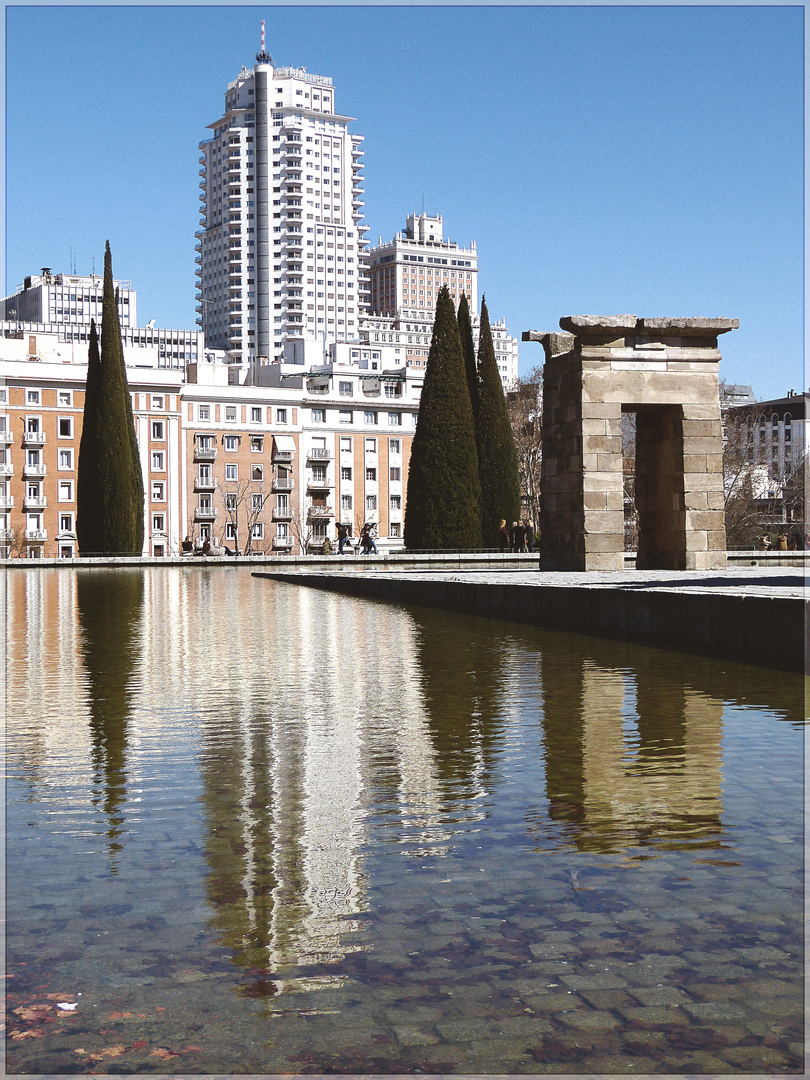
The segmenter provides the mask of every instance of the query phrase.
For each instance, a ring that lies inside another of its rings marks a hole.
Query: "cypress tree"
[[[113,286],[111,253],[108,241],[105,248],[102,318],[100,349],[94,322],[91,326],[82,434],[80,443],[77,477],[77,537],[81,554],[102,553],[140,555],[143,547],[144,488],[122,346],[116,292]]]
[[[458,309],[458,325],[464,354],[465,370],[474,417],[477,415],[479,400],[478,373],[469,307],[466,294],[462,294]]]
[[[482,528],[485,546],[496,547],[500,520],[505,519],[508,526],[520,516],[520,485],[517,455],[506,399],[497,366],[487,307],[482,296],[478,360],[479,407],[476,419],[476,436],[482,497]]]
[[[438,295],[432,339],[409,467],[404,535],[405,545],[410,548],[473,548],[481,546],[480,483],[478,473],[473,413],[465,372],[463,351],[453,302],[447,287],[443,286]]]

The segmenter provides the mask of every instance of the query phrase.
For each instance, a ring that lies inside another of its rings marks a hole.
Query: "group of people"
[[[790,536],[785,532],[781,532],[775,538],[765,535],[761,536],[758,542],[758,546],[760,550],[775,550],[779,551],[796,550],[810,550],[810,534],[791,534]]]
[[[499,547],[502,552],[509,550],[513,552],[534,552],[534,531],[528,519],[521,521],[514,521],[510,530],[505,519],[501,519],[498,536]]]
[[[201,545],[195,546],[190,536],[187,535],[181,545],[181,554],[185,556],[190,555],[213,556],[235,556],[239,551],[231,549],[225,545],[217,546],[211,543],[210,537],[204,537]]]
[[[372,553],[378,554],[376,543],[376,528],[373,523],[365,523],[360,534],[360,554],[367,555]],[[337,527],[338,554],[343,556],[347,544],[350,544],[350,538],[349,527],[340,522]],[[324,548],[325,553],[331,553],[331,544],[329,544],[329,552]]]

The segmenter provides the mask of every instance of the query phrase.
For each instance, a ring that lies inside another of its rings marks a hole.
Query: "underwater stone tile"
[[[745,1018],[746,1014],[745,1009],[735,1003],[721,1002],[703,1002],[683,1005],[684,1010],[691,1019],[698,1022],[709,1021],[740,1020]]]
[[[789,1056],[773,1047],[754,1046],[750,1047],[728,1047],[719,1052],[726,1060],[738,1066],[745,1066],[747,1070],[756,1071],[761,1071],[764,1066],[783,1066],[789,1063]]]
[[[571,1027],[592,1030],[612,1030],[620,1025],[620,1020],[609,1012],[603,1011],[579,1010],[568,1010],[558,1014],[557,1019]]]
[[[397,1041],[404,1046],[426,1046],[435,1044],[440,1041],[436,1035],[423,1032],[416,1028],[395,1026],[392,1029]]]
[[[781,949],[778,949],[772,946],[758,946],[754,947],[736,948],[729,949],[730,957],[740,957],[760,963],[764,961],[787,961],[790,955]]]
[[[578,989],[578,996],[594,1008],[602,1010],[613,1010],[623,1007],[635,1007],[636,1000],[623,990],[618,989],[604,990],[596,990]]]
[[[616,972],[596,972],[592,974],[565,973],[560,976],[560,980],[567,986],[575,990],[624,989],[629,990],[630,994],[635,992],[629,985],[626,978]]]
[[[749,1006],[754,1013],[767,1016],[786,1017],[801,1017],[803,1013],[803,1003],[799,997],[776,997],[772,998],[764,998],[755,1004],[749,1002]]]
[[[693,1000],[686,994],[677,988],[668,986],[666,987],[642,987],[630,988],[630,992],[638,1001],[641,1005],[648,1006],[680,1005]]]
[[[619,1007],[617,1010],[623,1018],[629,1021],[639,1021],[646,1024],[657,1025],[668,1023],[681,1024],[688,1024],[688,1019],[684,1012],[678,1007]]]
[[[590,1056],[577,1063],[577,1072],[587,1072],[597,1076],[603,1076],[631,1074],[653,1074],[657,1072],[659,1063],[650,1058],[638,1056],[631,1057],[619,1054]]]

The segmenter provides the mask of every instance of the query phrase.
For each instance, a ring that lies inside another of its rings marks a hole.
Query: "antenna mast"
[[[260,63],[267,63],[272,64],[272,57],[266,52],[265,45],[265,21],[261,20],[261,36],[260,43],[261,45],[260,52],[256,54],[256,60]]]

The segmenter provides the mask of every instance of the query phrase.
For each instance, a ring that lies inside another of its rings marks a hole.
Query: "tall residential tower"
[[[226,90],[224,114],[209,126],[214,135],[200,144],[201,229],[197,233],[197,308],[208,346],[228,351],[233,361],[254,366],[284,358],[286,342],[358,339],[359,317],[368,307],[368,294],[365,282],[362,169],[362,137],[348,131],[352,118],[336,113],[333,81],[300,68],[276,67],[264,47],[264,27],[262,23],[262,47],[252,71],[244,68]]]

